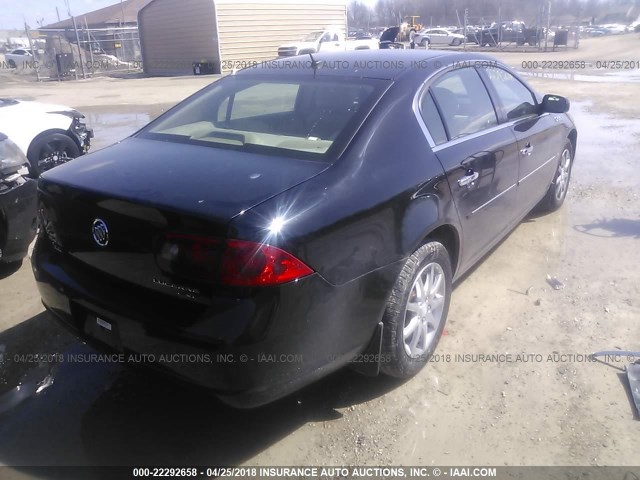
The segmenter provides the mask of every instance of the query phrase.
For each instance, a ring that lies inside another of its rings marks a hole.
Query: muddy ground
[[[235,411],[221,405],[200,390],[175,384],[155,374],[103,364],[64,364],[55,372],[53,384],[39,393],[7,407],[0,417],[0,462],[7,465],[94,464],[306,465],[310,464],[411,465],[638,465],[638,423],[623,373],[626,357],[606,363],[588,361],[586,355],[597,350],[640,350],[640,171],[637,153],[640,149],[640,71],[591,71],[530,72],[529,81],[540,91],[570,96],[579,136],[571,189],[563,209],[548,216],[530,216],[455,287],[447,326],[434,359],[415,379],[402,383],[385,378],[363,378],[346,369],[282,401],[254,411]],[[29,84],[12,79],[0,85],[0,96],[18,96],[71,105],[86,113],[96,130],[95,148],[101,148],[128,135],[175,102],[209,82],[212,78],[95,79],[70,83]],[[18,345],[23,351],[90,352],[43,315],[28,260],[19,270],[0,279],[0,350]],[[518,69],[524,59],[640,60],[640,35],[583,40],[579,50],[544,54],[497,54]],[[479,354],[502,354],[503,361],[481,361]],[[565,287],[555,291],[548,278],[558,279]],[[6,383],[12,375],[4,369],[2,377]]]

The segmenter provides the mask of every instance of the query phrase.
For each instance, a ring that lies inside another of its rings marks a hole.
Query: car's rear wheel
[[[10,68],[16,68],[17,66],[14,60],[10,59],[7,63]]]
[[[562,206],[566,197],[570,181],[571,173],[573,162],[573,145],[568,140],[561,152],[557,168],[550,186],[545,196],[537,206],[539,210],[550,212],[557,210]]]
[[[452,269],[448,252],[440,242],[430,241],[419,248],[407,259],[391,293],[383,319],[383,328],[382,351],[385,361],[381,363],[381,372],[391,376],[401,378],[409,378],[422,369],[434,352],[443,331],[447,316],[451,294]]]
[[[28,157],[33,172],[37,175],[54,167],[64,163],[80,155],[80,150],[76,143],[67,135],[60,133],[52,133],[36,140],[29,150]]]

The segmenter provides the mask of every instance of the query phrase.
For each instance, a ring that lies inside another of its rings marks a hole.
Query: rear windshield
[[[206,145],[212,147],[321,160],[329,159],[333,151],[346,143],[389,83],[379,80],[318,77],[275,79],[263,75],[257,76],[239,75],[226,77],[187,100],[158,119],[138,134],[142,137],[168,141]]]

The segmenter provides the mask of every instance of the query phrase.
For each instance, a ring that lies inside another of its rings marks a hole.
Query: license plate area
[[[105,344],[110,347],[119,351],[123,351],[119,327],[117,322],[113,320],[92,312],[88,312],[86,315],[83,329],[85,334],[98,341]]]

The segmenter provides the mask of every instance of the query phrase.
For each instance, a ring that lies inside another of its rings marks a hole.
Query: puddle
[[[579,73],[563,72],[547,72],[518,71],[519,75],[529,78],[585,82],[594,83],[640,83],[640,70],[627,70],[623,71],[609,72],[598,75],[592,75]]]
[[[142,107],[133,105],[122,105],[110,107],[99,106],[97,107],[79,107],[78,110],[83,113],[86,117],[87,124],[93,128],[95,137],[92,141],[92,151],[98,150],[122,140],[139,130],[172,106],[168,105],[146,106]]]
[[[592,107],[597,109],[598,105],[594,105],[589,102],[572,102],[570,112],[578,128],[578,149],[573,178],[578,182],[584,184],[604,183],[622,187],[636,187],[640,182],[640,171],[637,167],[636,152],[640,146],[640,121],[622,118],[611,115],[591,112]],[[108,107],[92,107],[78,108],[86,115],[88,123],[94,128],[95,137],[92,142],[92,151],[96,151],[126,138],[144,126],[172,106],[168,105],[146,106],[123,105]]]
[[[640,120],[617,117],[609,114],[594,113],[589,110],[597,105],[584,102],[572,102],[570,113],[576,124],[578,132],[578,146],[575,167],[573,171],[573,179],[582,184],[602,184],[620,187],[631,187],[635,189],[640,182],[640,174],[636,152],[640,146]]]

